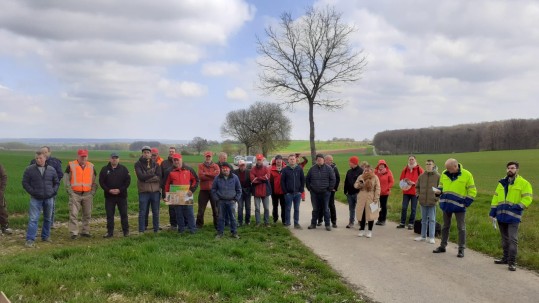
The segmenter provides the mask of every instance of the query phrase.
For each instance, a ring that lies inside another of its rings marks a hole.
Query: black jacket
[[[131,181],[131,178],[128,169],[124,166],[120,164],[115,168],[113,168],[110,162],[101,169],[99,176],[99,183],[104,192],[104,197],[118,197],[127,198],[127,191]],[[111,189],[119,189],[120,193],[117,195],[110,194],[109,191]]]
[[[352,195],[356,194],[360,191],[354,187],[354,184],[359,176],[363,173],[363,169],[359,166],[355,167],[357,168],[352,168],[347,171],[344,183],[344,194]]]
[[[337,191],[340,184],[340,174],[335,163],[333,163],[330,165],[334,172],[335,176],[335,183],[334,190]]]
[[[305,180],[305,176],[303,170],[300,165],[296,165],[294,168],[287,166],[282,170],[281,177],[281,188],[285,194],[291,194],[304,192]]]
[[[37,163],[32,165],[28,166],[24,173],[22,181],[23,188],[34,198],[40,200],[48,199],[56,196],[59,186],[59,180],[56,171],[53,167],[49,165],[45,165],[45,170],[42,176],[38,168]]]
[[[237,176],[240,181],[240,184],[242,188],[242,193],[246,194],[250,194],[251,192],[251,186],[252,186],[250,178],[250,169],[245,169],[244,174],[245,172],[243,183],[240,177],[241,172],[240,172],[239,168],[235,170],[233,170],[233,173]]]
[[[329,165],[325,164],[321,165],[315,164],[309,170],[306,177],[306,186],[309,191],[316,193],[322,193],[327,191],[331,191],[334,189],[336,180],[334,171]]]

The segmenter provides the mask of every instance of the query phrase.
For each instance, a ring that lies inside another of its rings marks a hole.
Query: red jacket
[[[276,165],[272,165],[271,167],[270,176],[270,184],[272,188],[272,193],[274,194],[281,195],[285,193],[282,189],[281,184],[281,176],[282,170],[286,166],[283,161],[283,165],[280,171],[278,171]]]
[[[419,165],[415,166],[411,171],[408,166],[409,165],[406,165],[401,173],[400,180],[406,179],[406,178],[413,182],[417,183],[419,177],[423,172],[424,171]],[[416,188],[415,183],[414,185],[413,184],[409,190],[403,191],[403,194],[408,195],[416,195]]]
[[[268,167],[264,166],[259,167],[255,165],[251,168],[250,177],[254,189],[252,192],[255,197],[265,197],[271,194],[271,188],[269,185],[270,172]]]
[[[393,187],[394,183],[394,177],[385,160],[379,160],[374,172],[375,172],[376,176],[378,176],[380,183],[381,190],[380,195],[381,195],[385,196],[390,194],[391,188]],[[383,173],[379,172],[379,166],[383,164],[387,167],[385,173]]]
[[[216,176],[220,175],[220,170],[219,166],[215,163],[211,162],[209,166],[207,165],[203,162],[198,165],[198,173],[200,180],[200,189],[203,190],[211,190],[213,182]]]
[[[169,192],[171,183],[173,185],[189,185],[189,190],[194,193],[198,186],[199,180],[196,174],[192,168],[185,166],[180,167],[182,168],[173,168],[170,172],[165,183],[165,192]]]

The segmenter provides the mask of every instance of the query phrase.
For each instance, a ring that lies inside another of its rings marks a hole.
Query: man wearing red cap
[[[199,179],[197,175],[193,169],[183,164],[182,155],[177,153],[172,156],[173,160],[173,167],[168,176],[165,182],[165,192],[170,192],[170,185],[187,185],[189,188],[186,196],[191,197],[198,187]],[[188,229],[192,234],[196,232],[196,228],[194,215],[193,204],[189,205],[175,205],[173,206],[178,224],[178,232],[183,233],[187,224]]]
[[[97,185],[95,181],[96,173],[93,164],[88,161],[88,151],[79,148],[77,160],[70,161],[65,172],[64,184],[69,197],[69,221],[68,228],[71,235],[71,239],[77,239],[79,235],[78,218],[79,210],[82,210],[82,229],[81,236],[86,237],[91,237],[89,224],[91,217],[93,198],[97,189]]]
[[[350,169],[347,171],[344,184],[344,194],[346,195],[349,207],[349,223],[345,228],[351,228],[354,226],[355,220],[357,197],[359,190],[354,187],[354,184],[358,178],[363,172],[363,169],[359,165],[359,159],[356,155],[349,158],[349,165]]]
[[[176,147],[170,145],[169,150],[168,158],[161,163],[161,170],[162,174],[161,181],[162,194],[166,193],[165,188],[165,182],[169,174],[173,167],[173,155],[176,154]],[[175,215],[173,206],[169,205],[168,209],[169,211],[169,215],[170,229],[172,230],[176,230],[177,228],[176,213]]]
[[[152,148],[151,149],[151,156],[152,160],[156,162],[160,166],[163,161],[163,159],[159,156],[159,152],[158,148],[154,148],[156,147]]]
[[[218,217],[218,207],[214,199],[211,194],[211,190],[214,179],[218,176],[220,172],[220,168],[217,164],[212,162],[212,157],[213,155],[211,151],[204,152],[205,162],[198,164],[198,173],[200,180],[200,189],[198,197],[198,210],[197,214],[196,223],[197,227],[201,228],[204,224],[204,215],[207,205],[208,201],[210,201],[212,211],[214,227],[217,229]]]
[[[265,226],[269,226],[269,195],[271,195],[271,187],[269,183],[270,173],[268,167],[264,166],[263,163],[264,156],[261,154],[256,154],[256,165],[251,169],[250,176],[251,181],[254,189],[253,194],[255,202],[255,213],[256,225],[260,226],[261,222],[260,213],[260,203],[262,202],[264,209],[264,222]]]

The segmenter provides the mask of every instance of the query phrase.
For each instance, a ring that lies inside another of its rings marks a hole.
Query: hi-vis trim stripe
[[[520,196],[522,197],[532,197],[534,196],[530,193],[525,193]]]
[[[498,212],[497,210],[497,215],[501,214],[505,214],[516,218],[521,219],[522,216],[510,211],[506,210],[499,210]]]
[[[461,195],[457,193],[451,191],[448,191],[443,193],[445,195],[452,195],[462,199],[466,198],[466,196]]]
[[[469,185],[471,186],[467,186],[467,189],[476,188],[476,186],[474,185]]]
[[[465,205],[461,203],[458,203],[457,201],[445,199],[444,200],[440,200],[440,203],[448,203],[461,207],[465,207]]]

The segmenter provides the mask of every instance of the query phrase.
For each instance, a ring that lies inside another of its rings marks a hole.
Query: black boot
[[[462,258],[464,257],[464,248],[459,248],[458,251],[457,257]]]

